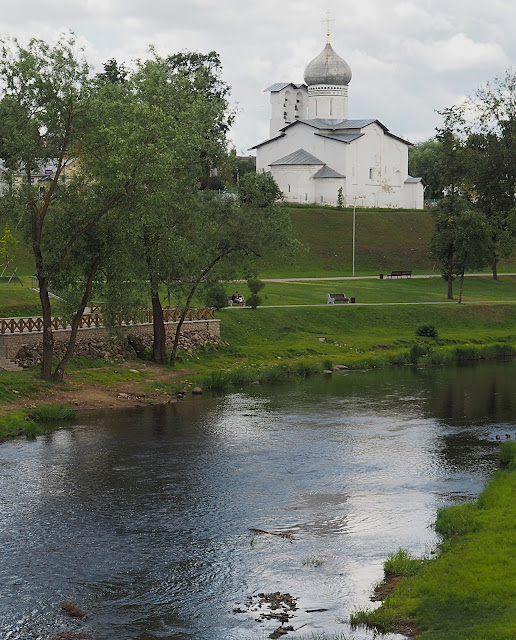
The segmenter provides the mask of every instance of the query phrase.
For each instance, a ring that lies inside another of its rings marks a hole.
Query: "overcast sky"
[[[98,70],[102,70],[102,63],[113,57],[127,64],[137,57],[144,57],[151,43],[163,55],[185,50],[206,52],[214,50],[220,54],[224,69],[223,78],[231,87],[231,101],[238,114],[231,136],[238,153],[247,153],[248,148],[267,138],[270,113],[269,94],[263,90],[275,82],[290,81],[301,84],[305,67],[323,48],[326,41],[324,20],[328,11],[335,21],[330,25],[332,47],[350,65],[353,75],[349,88],[349,118],[377,118],[393,132],[415,142],[431,137],[440,118],[434,111],[454,104],[475,92],[476,88],[511,67],[516,54],[514,27],[516,23],[516,3],[512,0],[359,0],[200,0],[24,0],[0,0],[0,33],[25,40],[34,36],[54,43],[60,32],[72,30],[86,50],[86,58]]]

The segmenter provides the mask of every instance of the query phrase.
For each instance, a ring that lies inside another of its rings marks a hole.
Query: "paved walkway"
[[[328,281],[351,280],[374,279],[379,279],[379,275],[368,275],[366,276],[343,276],[321,277],[303,277],[281,278],[259,278],[264,282],[293,282]],[[442,277],[440,273],[412,275],[412,279],[433,278],[440,278]],[[471,274],[467,273],[465,277],[491,277],[493,273],[477,273]],[[516,273],[498,273],[498,277],[505,276],[516,276]],[[385,279],[391,279],[388,278],[385,273]]]

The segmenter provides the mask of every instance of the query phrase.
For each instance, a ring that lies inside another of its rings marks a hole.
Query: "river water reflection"
[[[247,597],[260,592],[284,591],[299,599],[292,625],[303,630],[286,637],[299,638],[322,632],[360,639],[373,637],[362,630],[350,630],[347,620],[354,607],[368,606],[372,585],[381,578],[384,556],[402,546],[418,554],[432,551],[437,540],[431,527],[437,507],[474,498],[496,467],[497,433],[514,432],[516,362],[499,362],[455,369],[397,369],[337,374],[287,386],[246,388],[226,395],[190,399],[176,405],[82,416],[78,425],[31,442],[17,441],[0,446],[1,555],[0,560],[0,627],[4,640],[48,640],[65,631],[80,631],[97,640],[156,639],[242,640],[267,638],[278,622],[256,623],[256,613],[232,613],[235,607],[245,608]],[[61,617],[59,603],[65,599],[88,611],[88,620],[79,623]],[[277,532],[291,532],[295,540],[249,533],[252,527]],[[309,614],[306,609],[327,609]]]

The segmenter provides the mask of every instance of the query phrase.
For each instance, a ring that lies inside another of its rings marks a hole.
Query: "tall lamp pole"
[[[352,275],[355,276],[355,250],[356,228],[356,201],[365,197],[363,196],[354,196],[353,219],[353,223],[352,246]]]

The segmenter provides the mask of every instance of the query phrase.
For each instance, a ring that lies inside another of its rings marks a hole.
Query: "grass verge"
[[[350,621],[355,625],[364,625],[382,632],[393,631],[420,633],[420,637],[430,640],[505,640],[515,637],[516,627],[516,562],[514,530],[516,525],[516,504],[514,497],[516,490],[516,442],[503,442],[500,446],[500,459],[506,467],[497,472],[475,502],[439,510],[435,526],[442,538],[439,555],[431,560],[425,559],[410,577],[401,578],[392,593],[387,596],[381,607],[375,610],[362,610],[354,612]]]

